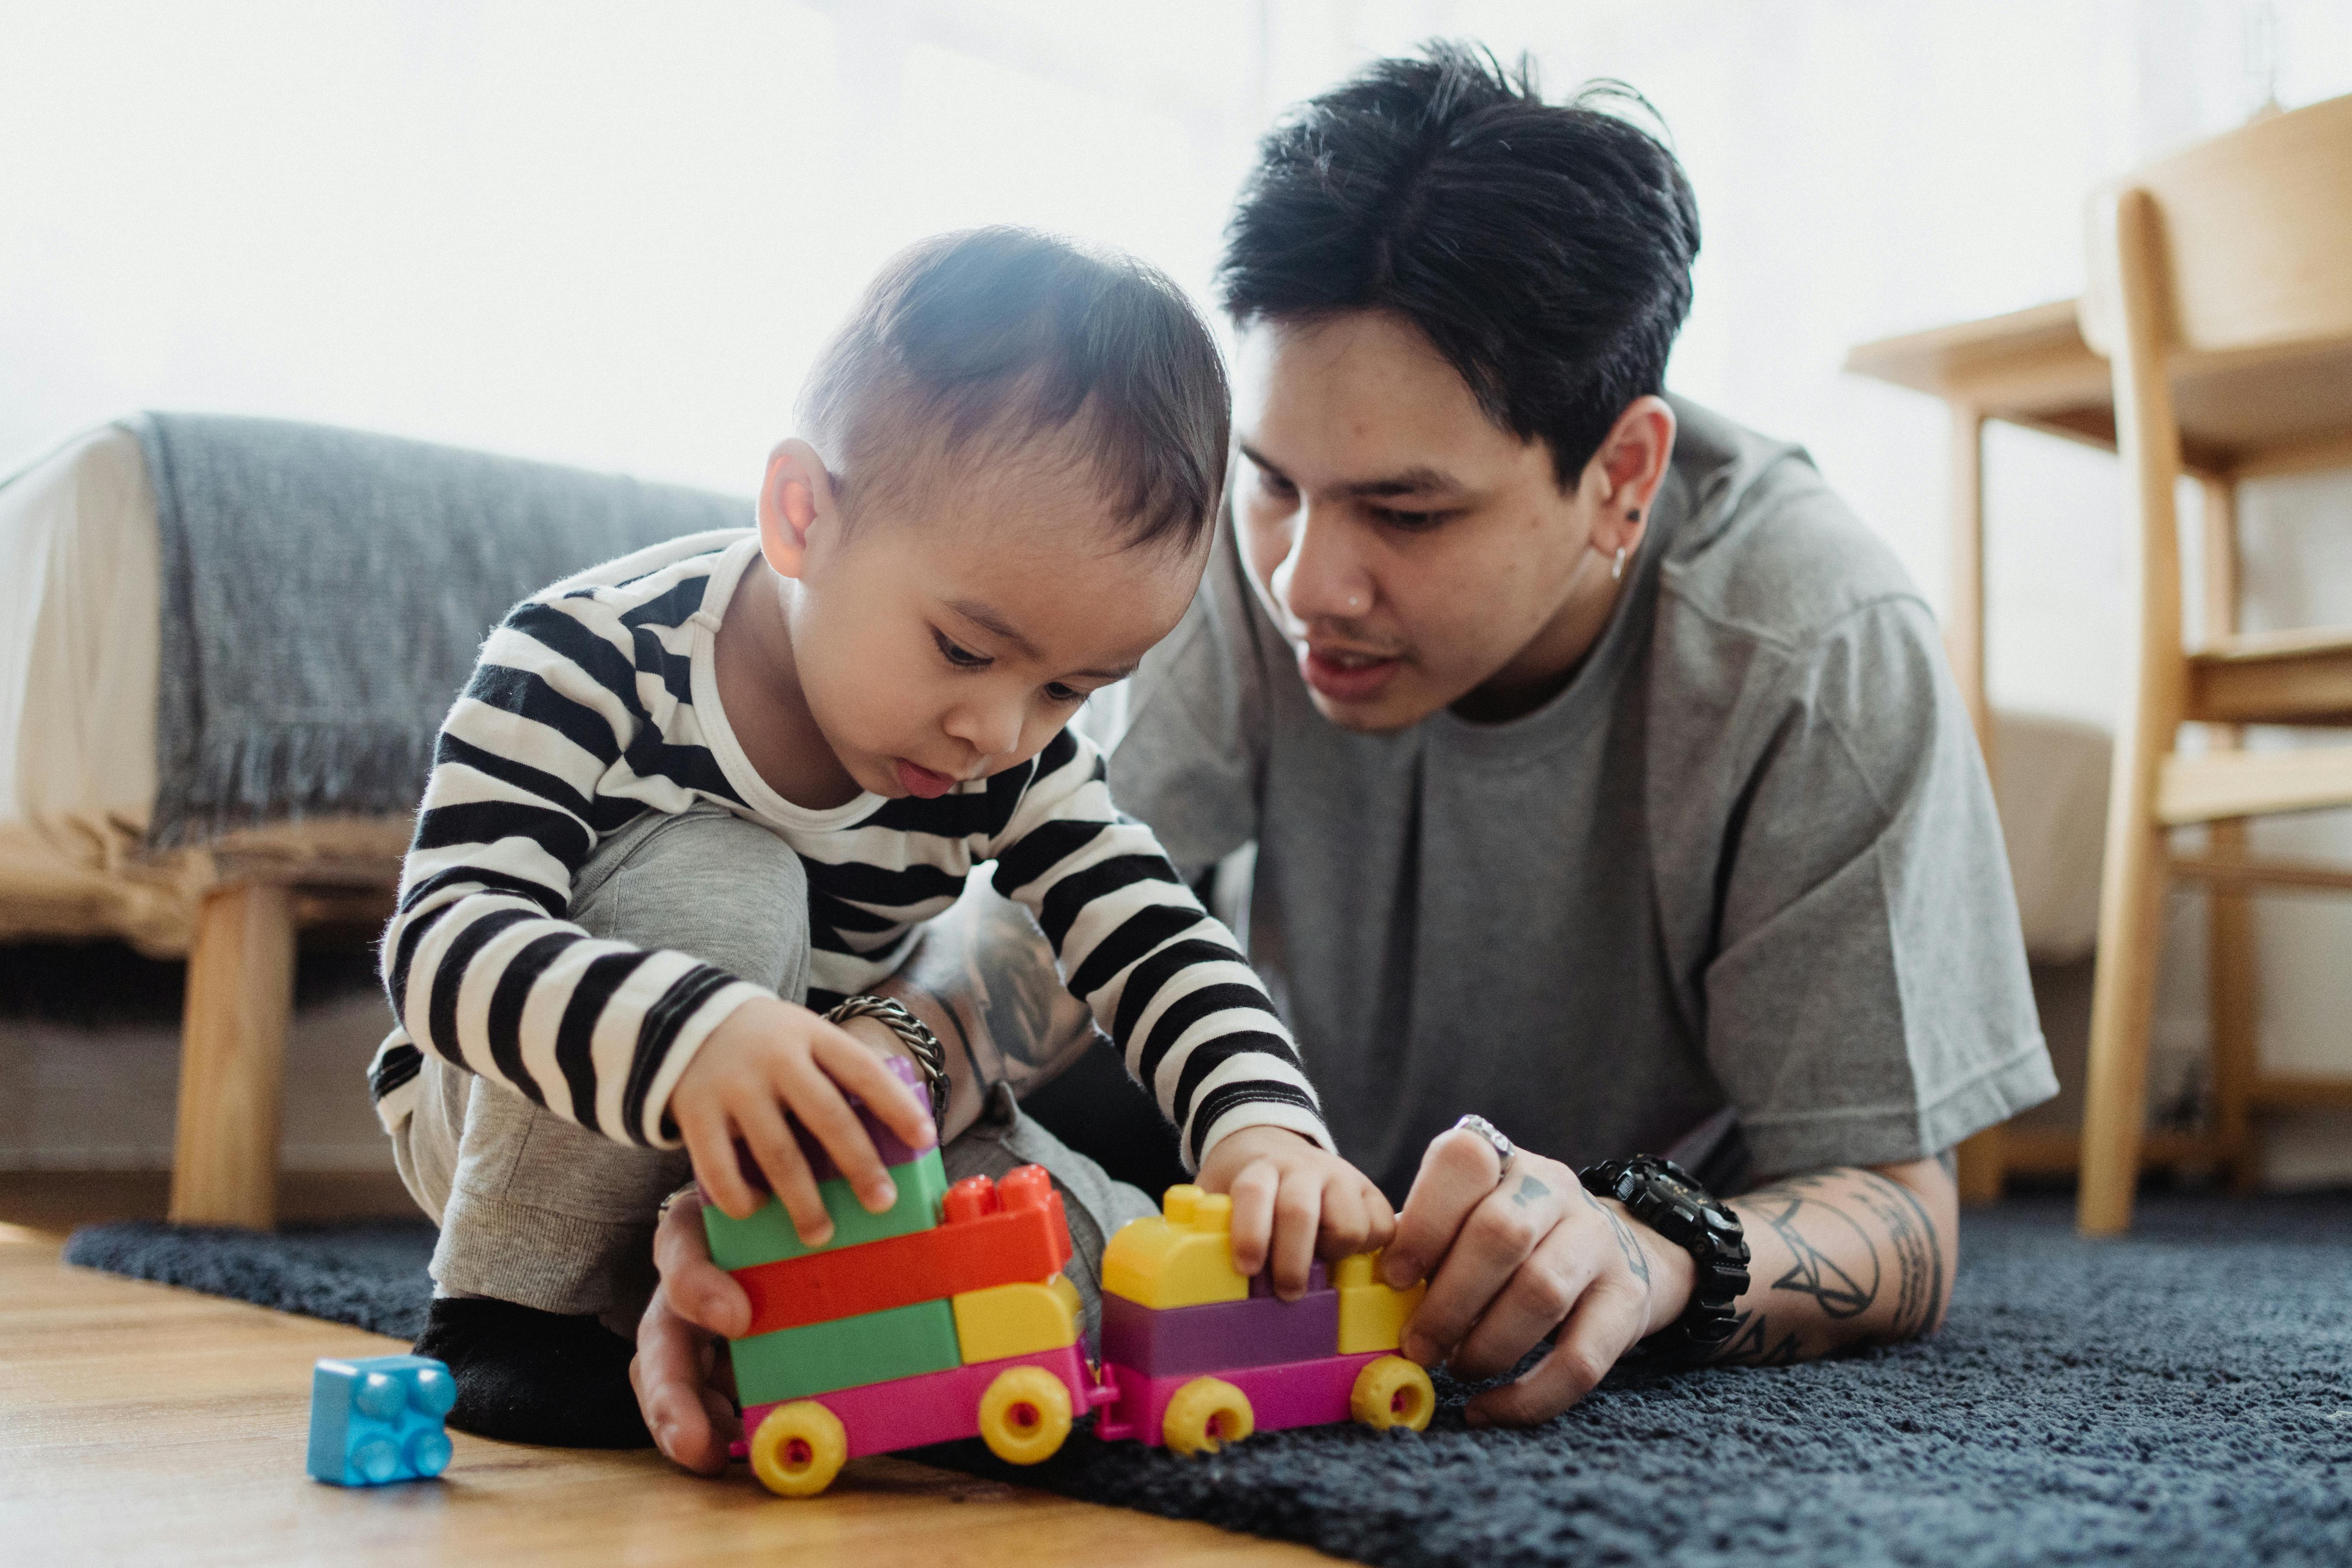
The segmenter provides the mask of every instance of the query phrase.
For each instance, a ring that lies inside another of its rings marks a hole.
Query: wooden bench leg
[[[226,1224],[266,1229],[274,1224],[285,1049],[292,1003],[295,934],[290,889],[277,883],[245,881],[215,889],[203,900],[188,963],[170,1219],[178,1223]]]

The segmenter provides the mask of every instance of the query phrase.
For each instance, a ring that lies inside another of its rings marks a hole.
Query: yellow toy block
[[[1425,1280],[1401,1291],[1381,1282],[1378,1269],[1381,1251],[1355,1254],[1340,1260],[1332,1272],[1332,1282],[1339,1296],[1338,1353],[1346,1354],[1399,1349],[1402,1329],[1427,1292]]]
[[[1013,1283],[964,1293],[950,1297],[961,1361],[968,1365],[1074,1345],[1079,1338],[1080,1305],[1076,1287],[1064,1276],[1057,1274],[1043,1283]]]
[[[1247,1300],[1250,1281],[1233,1267],[1230,1234],[1232,1205],[1229,1195],[1208,1195],[1191,1184],[1170,1187],[1164,1196],[1162,1215],[1132,1220],[1111,1238],[1102,1258],[1102,1289],[1148,1308],[1161,1309]]]

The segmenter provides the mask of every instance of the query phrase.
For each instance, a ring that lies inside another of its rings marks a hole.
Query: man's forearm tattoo
[[[909,982],[908,988],[925,997],[947,1020],[956,1039],[956,1046],[968,1068],[971,1079],[984,1097],[992,1081],[980,1061],[961,1013],[951,997],[943,995],[934,989]]]
[[[1759,1280],[1736,1321],[1735,1331],[1715,1359],[1762,1365],[1782,1364],[1848,1342],[1907,1339],[1936,1328],[1943,1310],[1943,1244],[1924,1205],[1904,1185],[1866,1169],[1852,1168],[1834,1173],[1790,1178],[1739,1199],[1753,1242],[1769,1234],[1788,1251],[1788,1265],[1765,1285],[1760,1255]],[[1768,1308],[1767,1294],[1808,1300],[1811,1307]]]
[[[1789,1365],[1801,1358],[1798,1334],[1790,1329],[1776,1342],[1771,1341],[1771,1324],[1767,1315],[1759,1311],[1741,1311],[1735,1320],[1733,1333],[1714,1359],[1763,1366]]]
[[[1019,1089],[1060,1054],[1055,1047],[1067,1043],[1051,1037],[1060,978],[1043,935],[1026,921],[998,918],[982,921],[965,956],[966,995],[976,1003],[985,1036],[1003,1059],[1006,1078]]]
[[[1762,1211],[1762,1217],[1788,1247],[1794,1262],[1770,1288],[1812,1298],[1824,1315],[1835,1321],[1858,1316],[1874,1304],[1880,1284],[1879,1257],[1867,1231],[1838,1207],[1820,1200],[1784,1193]],[[1816,1244],[1808,1228],[1853,1260],[1868,1259],[1868,1279],[1864,1282]],[[1807,1226],[1797,1224],[1801,1212]]]
[[[1875,1217],[1885,1231],[1895,1255],[1897,1293],[1889,1335],[1903,1339],[1930,1331],[1940,1322],[1943,1306],[1943,1266],[1940,1245],[1934,1225],[1916,1195],[1906,1187],[1872,1171],[1858,1171],[1864,1180],[1854,1197]]]

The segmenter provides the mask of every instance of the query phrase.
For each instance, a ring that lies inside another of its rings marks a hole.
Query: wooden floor
[[[64,1266],[58,1249],[72,1224],[162,1213],[163,1184],[152,1178],[0,1175],[0,1562],[32,1563],[540,1563],[759,1562],[801,1568],[1084,1563],[1108,1568],[1133,1565],[1328,1562],[1308,1551],[879,1458],[855,1462],[824,1499],[793,1502],[768,1497],[740,1466],[721,1482],[686,1476],[655,1456],[528,1448],[454,1434],[455,1459],[440,1481],[351,1491],[309,1480],[303,1470],[310,1367],[318,1356],[390,1354],[405,1347],[363,1331]],[[404,1209],[395,1186],[289,1179],[281,1206],[289,1217]]]

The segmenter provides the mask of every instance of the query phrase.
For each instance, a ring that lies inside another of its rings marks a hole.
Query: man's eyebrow
[[[1341,493],[1362,498],[1378,498],[1458,491],[1464,488],[1452,476],[1428,467],[1416,467],[1379,478],[1356,481],[1339,487]]]
[[[981,602],[970,600],[949,601],[950,609],[1012,645],[1023,655],[1034,659],[1039,657],[1037,649],[999,612]]]
[[[1441,470],[1421,465],[1373,479],[1354,481],[1337,487],[1340,494],[1362,498],[1383,498],[1439,492],[1460,492],[1467,489],[1457,479]],[[1244,457],[1260,468],[1280,475],[1282,469],[1245,443],[1238,447]]]

